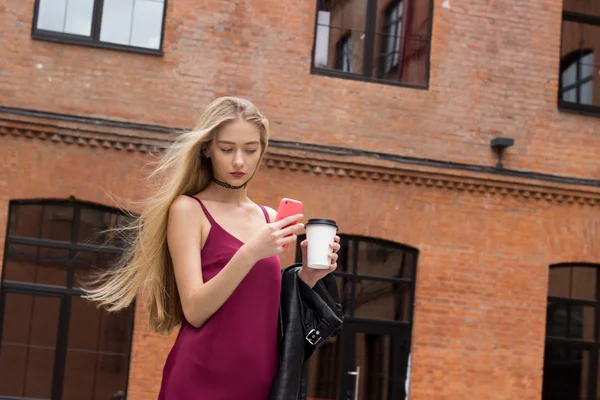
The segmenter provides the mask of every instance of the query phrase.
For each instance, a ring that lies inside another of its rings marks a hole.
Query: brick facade
[[[0,105],[6,107],[175,128],[191,127],[200,109],[215,96],[232,94],[252,99],[271,120],[274,140],[333,146],[487,166],[497,164],[488,144],[493,136],[515,137],[515,146],[508,149],[504,163],[506,169],[597,180],[600,173],[600,118],[560,112],[556,108],[561,25],[561,1],[501,2],[434,2],[430,81],[427,91],[313,75],[309,74],[315,14],[315,1],[168,1],[163,57],[32,40],[30,34],[34,0],[10,1],[0,6],[0,30],[4,32],[0,76]],[[538,179],[387,161],[364,155],[347,156],[273,146],[250,192],[256,202],[274,207],[282,196],[303,199],[307,216],[327,216],[338,220],[341,233],[389,240],[419,249],[412,341],[411,400],[440,399],[541,399],[548,265],[563,262],[600,263],[600,188]],[[50,116],[20,115],[0,109],[0,228],[7,225],[8,201],[18,199],[70,198],[114,206],[113,196],[134,201],[148,193],[142,179],[145,166],[152,158],[147,149],[167,143],[169,134],[145,130],[60,120]],[[173,338],[148,333],[146,315],[138,302],[130,374],[128,400],[155,399],[163,363]],[[0,256],[4,249],[5,229],[0,229]],[[281,259],[285,264],[294,261],[291,251]]]

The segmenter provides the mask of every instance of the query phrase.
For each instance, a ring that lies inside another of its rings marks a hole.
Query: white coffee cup
[[[328,219],[309,219],[305,225],[308,244],[307,264],[309,268],[320,269],[328,269],[331,264],[331,260],[328,255],[334,251],[329,245],[334,242],[334,240],[338,227],[335,221]]]

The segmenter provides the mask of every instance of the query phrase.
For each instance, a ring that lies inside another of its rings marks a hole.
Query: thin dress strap
[[[211,225],[218,225],[213,218],[204,205],[201,200],[196,197],[192,196],[189,196],[194,199],[199,203],[203,210],[205,214]]]
[[[267,223],[270,223],[271,222],[270,219],[268,212],[264,206],[260,206],[259,204],[259,206],[262,210],[265,216]]]

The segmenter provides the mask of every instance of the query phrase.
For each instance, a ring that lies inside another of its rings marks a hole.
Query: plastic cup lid
[[[305,225],[305,226],[314,225],[328,225],[333,226],[337,229],[338,227],[335,221],[330,219],[316,218],[312,218],[314,219],[309,219]]]

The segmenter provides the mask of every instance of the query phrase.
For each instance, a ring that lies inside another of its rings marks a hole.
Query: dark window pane
[[[41,234],[41,226],[43,207],[40,205],[11,205],[10,218],[10,224],[8,234],[10,236],[17,236],[39,238]]]
[[[401,278],[415,280],[415,272],[416,254],[409,252],[404,252],[404,260],[402,269],[398,277]]]
[[[319,68],[338,69],[360,74],[363,70],[364,45],[366,30],[366,14],[367,0],[358,0],[353,2],[325,1],[318,1],[319,8],[317,12],[317,26],[315,40],[315,53],[314,66]],[[340,59],[345,60],[342,64]]]
[[[113,314],[109,314],[87,301],[75,296],[72,301],[69,330],[68,348],[64,384],[64,399],[82,400],[104,398],[108,399],[119,390],[124,390],[126,378],[132,314],[132,308]]]
[[[101,230],[105,229],[102,210],[83,208],[81,211],[79,226],[77,228],[78,231],[77,242],[86,244],[99,242],[99,234]]]
[[[600,359],[599,357],[598,362],[599,365],[597,365],[596,376],[590,376],[590,379],[597,379],[597,380],[599,383],[597,385],[597,391],[596,398],[599,399],[600,399]]]
[[[98,364],[96,370],[96,380],[95,395],[94,399],[119,399],[123,396],[127,377],[128,358],[124,355],[99,354],[98,359]]]
[[[329,341],[322,344],[311,357],[307,363],[306,372],[307,370],[307,388],[308,398],[325,399],[331,399],[338,398],[338,359],[339,355],[338,350],[339,342],[337,337]]]
[[[9,244],[6,248],[5,273],[4,279],[8,281],[13,281],[63,286],[67,285],[67,263],[69,259],[69,251],[65,249],[52,248],[36,246]]]
[[[355,252],[353,240],[342,240],[341,242],[342,248],[338,254],[338,258],[336,271],[350,273],[354,273]]]
[[[73,286],[76,287],[81,287],[95,275],[103,270],[114,267],[117,255],[99,252],[78,251],[75,256],[74,260],[75,268],[75,274]]]
[[[377,33],[375,39],[374,69],[378,72],[379,77],[386,79],[399,80],[400,74],[401,51],[404,47],[405,31],[405,1],[390,0],[378,1],[378,7],[376,29]]]
[[[587,390],[586,390],[590,369],[590,351],[585,349],[563,346],[555,344],[547,344],[545,350],[542,400],[549,400],[581,399],[586,398]]]
[[[548,336],[560,337],[577,339],[594,340],[595,316],[595,311],[593,306],[585,306],[573,304],[557,304],[552,302],[548,304],[547,315]]]
[[[74,209],[70,206],[43,205],[43,214],[41,230],[41,238],[71,242],[72,230],[72,225],[74,213]]]
[[[97,356],[97,352],[87,352],[72,350],[70,347],[67,352],[65,372],[63,384],[63,400],[93,400],[93,396],[95,388],[94,379]]]
[[[600,91],[598,75],[600,71],[600,43],[596,39],[600,34],[600,26],[565,20],[564,19],[562,29],[560,77],[560,97],[562,101],[590,106],[600,106]]]
[[[125,219],[118,214],[113,212],[108,212],[97,209],[82,209],[81,212],[80,224],[78,228],[78,242],[86,244],[91,244],[111,246],[119,246],[121,243],[114,230],[107,232],[108,229],[113,229],[119,227]]]
[[[360,368],[359,394],[361,399],[369,400],[392,399],[405,399],[406,371],[406,341],[399,338],[386,335],[380,335],[357,333],[355,339],[355,365]]]
[[[575,298],[589,300],[596,300],[596,283],[597,269],[589,267],[551,267],[549,274],[549,296],[568,298]]]
[[[383,320],[408,321],[411,307],[410,301],[411,295],[411,285],[404,283],[396,283],[363,279],[358,279],[356,286],[355,309],[354,316],[364,318]]]
[[[575,12],[600,17],[600,4],[598,1],[584,0],[563,0],[563,10],[568,11]]]
[[[352,276],[344,275],[339,275],[334,273],[341,302],[343,312],[348,315],[351,311],[350,309],[352,302]]]
[[[365,377],[366,384],[365,389],[366,398],[369,400],[383,399],[387,398],[386,382],[389,378],[387,365],[388,366],[390,362],[389,356],[390,351],[389,344],[389,336],[369,334],[364,334],[365,356],[364,360],[366,376]]]
[[[0,353],[0,395],[22,397],[49,399],[51,394],[55,349],[57,338],[60,304],[61,298],[8,292],[5,297],[2,338]]]
[[[401,250],[381,243],[366,241],[360,241],[358,244],[358,266],[357,270],[358,274],[363,274],[380,276],[385,277],[399,277],[404,275],[403,266],[406,265],[405,258],[405,252]]]

